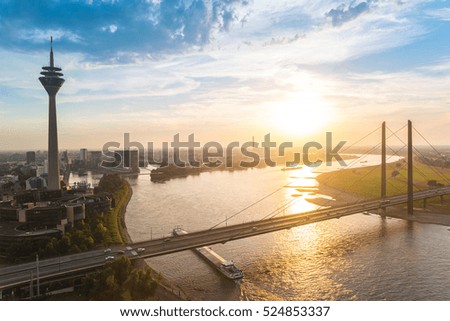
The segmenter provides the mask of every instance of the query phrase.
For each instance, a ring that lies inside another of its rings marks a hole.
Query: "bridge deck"
[[[363,212],[377,210],[383,207],[389,207],[405,203],[407,199],[407,194],[390,197],[385,200],[370,200],[337,207],[325,208],[313,211],[234,225],[190,233],[189,234],[145,241],[129,244],[135,248],[146,248],[136,256],[132,255],[129,250],[126,254],[132,259],[153,257],[219,243],[224,243],[235,240],[295,227]],[[113,247],[112,252],[106,254],[102,251],[98,250],[40,261],[40,279],[48,279],[72,273],[78,273],[101,267],[105,264],[105,255],[118,254],[124,249],[125,245]],[[25,263],[0,269],[0,290],[23,284],[29,283],[31,273],[36,273],[36,263]],[[450,186],[414,193],[414,200],[418,200],[433,197],[450,194]]]

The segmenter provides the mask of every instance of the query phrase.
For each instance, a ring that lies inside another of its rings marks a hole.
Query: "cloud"
[[[117,31],[118,27],[116,25],[112,24],[112,25],[102,27],[102,31],[108,31],[112,33],[115,33]]]
[[[425,66],[418,68],[418,70],[427,73],[438,74],[436,75],[448,74],[450,71],[450,57],[444,57],[437,62],[436,63]]]
[[[440,20],[446,21],[450,21],[450,8],[440,8],[442,9],[429,10],[425,12],[431,17],[436,18]]]
[[[180,52],[191,49],[199,49],[210,43],[212,35],[228,32],[234,23],[239,24],[238,9],[248,5],[248,0],[167,0],[155,1],[135,0],[133,1],[54,1],[43,4],[33,1],[16,2],[12,1],[0,2],[0,47],[22,50],[36,49],[36,45],[44,42],[51,33],[64,44],[65,51],[81,51],[89,55],[92,60],[110,59],[119,51],[129,51],[143,54],[152,53],[152,55]]]
[[[64,39],[74,43],[80,43],[82,39],[80,36],[70,31],[62,29],[46,29],[48,30],[41,29],[37,29],[27,30],[23,29],[18,31],[18,38],[22,40],[29,41],[36,43],[44,43],[48,44],[51,35],[55,41],[62,40]]]
[[[48,60],[48,37],[51,32],[58,37],[55,50],[57,64],[62,66],[66,81],[58,96],[58,111],[61,135],[77,137],[72,144],[98,144],[123,130],[172,134],[175,130],[213,133],[224,138],[232,123],[244,137],[250,131],[267,130],[274,109],[294,94],[311,93],[335,103],[343,128],[353,127],[355,137],[383,117],[404,118],[412,110],[423,110],[424,118],[432,123],[433,114],[448,106],[448,58],[437,56],[419,63],[411,57],[423,43],[414,43],[419,39],[434,39],[436,35],[430,34],[427,23],[432,20],[421,12],[423,1],[413,0],[401,5],[394,1],[345,1],[346,6],[338,6],[344,0],[288,0],[284,1],[258,0],[249,3],[236,0],[106,1],[46,2],[45,9],[37,7],[31,14],[29,1],[27,10],[20,11],[0,0],[0,60],[8,63],[0,64],[1,97],[0,104],[7,114],[1,116],[18,128],[26,128],[28,137],[34,129],[27,127],[16,115],[27,115],[30,123],[41,119],[45,128],[47,97],[37,78],[42,64]],[[398,67],[392,57],[395,50],[406,64]],[[95,126],[97,134],[94,141],[89,133]],[[358,120],[354,127],[344,124]],[[377,60],[385,62],[380,69]],[[331,13],[326,20],[323,13]],[[424,50],[433,50],[432,45]],[[75,126],[85,126],[80,130]]]
[[[371,0],[366,2],[361,2],[357,4],[353,3],[347,6],[344,4],[340,5],[337,9],[333,9],[326,13],[326,16],[331,18],[333,26],[340,26],[345,23],[356,18],[362,14],[370,9],[370,4]]]

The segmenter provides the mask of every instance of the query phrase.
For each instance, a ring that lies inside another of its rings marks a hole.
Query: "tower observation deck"
[[[55,190],[60,189],[60,171],[58,149],[57,121],[56,110],[56,95],[64,82],[63,75],[61,72],[61,68],[54,66],[54,58],[52,44],[52,38],[51,36],[50,57],[50,65],[42,67],[41,76],[39,79],[41,83],[47,92],[49,97],[49,110],[48,145],[48,190]]]

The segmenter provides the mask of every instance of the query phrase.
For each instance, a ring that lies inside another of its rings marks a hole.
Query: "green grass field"
[[[317,179],[320,184],[334,188],[343,191],[359,195],[368,198],[376,198],[380,197],[381,191],[381,166],[373,166],[354,169],[348,169],[327,173],[321,174]],[[428,184],[430,180],[434,180],[438,183],[447,185],[450,180],[450,169],[432,168],[416,161],[414,164],[413,178],[415,191],[427,189],[431,188]],[[386,173],[387,181],[387,196],[402,194],[407,193],[407,164],[403,160],[392,164],[387,164],[387,169]],[[442,173],[444,177],[438,174]]]

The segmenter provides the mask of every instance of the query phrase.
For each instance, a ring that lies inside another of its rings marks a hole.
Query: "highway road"
[[[407,195],[398,195],[382,200],[381,199],[359,202],[343,206],[326,208],[308,212],[233,225],[195,232],[190,231],[185,235],[175,236],[144,241],[131,244],[111,247],[111,251],[106,253],[102,250],[97,250],[39,261],[39,272],[41,279],[50,279],[65,275],[86,272],[104,266],[107,262],[106,257],[111,256],[117,257],[121,255],[127,255],[131,259],[146,258],[168,254],[203,246],[226,242],[304,225],[364,212],[377,210],[381,208],[403,204],[407,202]],[[31,273],[36,277],[37,268],[34,262],[5,267],[0,269],[0,290],[10,288],[30,282]],[[416,200],[450,194],[450,186],[430,190],[415,192],[413,200]],[[144,248],[144,250],[137,252],[137,248]]]

